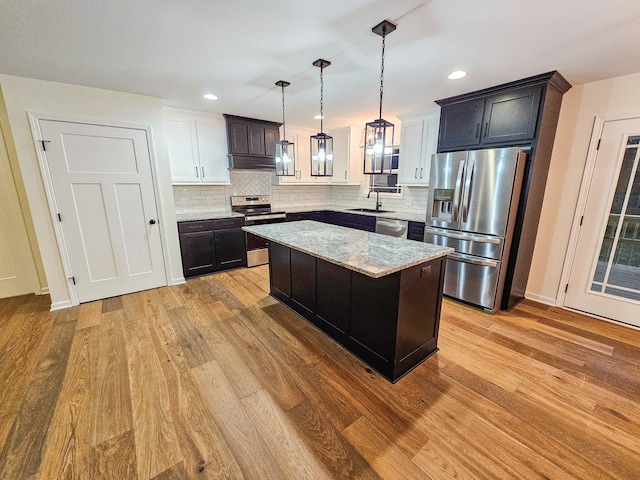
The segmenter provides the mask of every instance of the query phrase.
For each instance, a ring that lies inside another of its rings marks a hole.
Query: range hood
[[[226,123],[228,147],[229,169],[242,170],[252,170],[275,171],[275,145],[279,140],[281,123],[226,114],[223,114]]]

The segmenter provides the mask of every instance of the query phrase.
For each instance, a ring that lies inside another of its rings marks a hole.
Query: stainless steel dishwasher
[[[377,217],[376,220],[376,225],[375,232],[382,234],[400,238],[407,238],[408,230],[408,221],[402,220],[393,219]]]

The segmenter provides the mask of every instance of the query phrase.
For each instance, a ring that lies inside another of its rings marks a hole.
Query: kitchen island
[[[328,224],[305,220],[301,221],[244,227],[245,231],[269,239],[270,290],[272,295],[331,337],[390,381],[396,381],[436,351],[446,255],[454,249],[423,243],[410,241]]]

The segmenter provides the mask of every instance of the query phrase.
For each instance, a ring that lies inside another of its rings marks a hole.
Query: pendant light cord
[[[384,69],[385,49],[385,45],[386,29],[387,28],[383,27],[382,33],[382,50],[381,63],[380,86],[380,98],[379,115],[378,119],[382,119],[382,115],[383,93]]]
[[[287,141],[286,140],[286,132],[285,113],[285,107],[284,88],[284,82],[281,86],[282,92],[282,107],[283,127],[283,140]]]
[[[321,85],[320,106],[320,110],[321,132],[319,133],[323,133],[323,117],[324,119],[323,110],[323,64],[321,64],[320,69],[320,81]]]

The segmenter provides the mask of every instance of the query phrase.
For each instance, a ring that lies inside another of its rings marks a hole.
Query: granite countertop
[[[353,211],[352,207],[341,205],[331,205],[323,204],[323,205],[279,207],[272,206],[272,211],[282,211],[288,213],[293,213],[319,211],[324,210],[366,215],[379,217],[420,222],[425,222],[425,213],[418,214],[413,212],[391,211],[381,213]],[[177,221],[189,221],[219,219],[224,218],[243,217],[243,214],[229,211],[220,211],[216,212],[202,212],[176,213]]]
[[[282,207],[272,207],[273,210],[282,211],[289,213],[293,213],[317,211],[325,210],[332,211],[336,211],[354,214],[368,215],[370,216],[387,218],[419,222],[425,222],[426,212],[417,213],[413,212],[394,211],[372,212],[353,211],[354,207],[342,205],[326,204],[321,205]]]
[[[378,278],[443,256],[454,251],[455,249],[383,235],[307,220],[293,222],[279,223],[243,227],[243,230],[265,238],[368,276]]]

